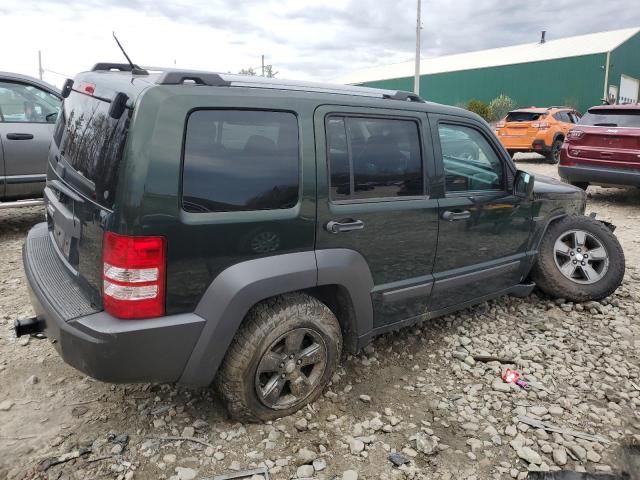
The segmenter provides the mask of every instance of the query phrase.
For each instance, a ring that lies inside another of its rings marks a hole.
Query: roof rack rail
[[[392,94],[383,94],[383,99],[390,99],[404,101],[420,102],[424,103],[425,101],[418,95],[414,93],[405,91],[398,91]]]
[[[133,66],[129,64],[121,63],[101,62],[94,65],[91,71],[113,71],[130,72],[134,74],[140,74],[147,75],[148,71],[135,65]]]
[[[230,86],[231,82],[225,80],[217,73],[198,72],[178,71],[164,71],[156,83],[164,85],[177,85],[187,83],[193,83],[197,85],[216,86]]]

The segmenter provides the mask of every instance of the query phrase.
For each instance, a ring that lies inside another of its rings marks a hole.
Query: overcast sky
[[[332,80],[358,68],[413,59],[415,44],[415,0],[275,0],[0,0],[0,69],[37,76],[37,50],[42,50],[45,80],[60,85],[65,78],[50,71],[69,76],[89,68],[97,61],[123,61],[122,57],[110,34],[114,29],[135,63],[142,65],[167,66],[237,72],[240,68],[259,67],[261,54],[266,54],[266,63],[272,63],[280,78]],[[634,0],[423,0],[422,56],[427,57],[537,41],[540,30],[547,29],[549,39],[640,25],[640,9]]]

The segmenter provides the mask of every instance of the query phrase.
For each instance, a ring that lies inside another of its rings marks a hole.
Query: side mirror
[[[47,114],[45,117],[47,123],[56,123],[59,111],[58,113],[58,111]]]
[[[514,195],[524,199],[532,200],[533,198],[534,176],[522,170],[518,170],[515,176],[513,188]]]

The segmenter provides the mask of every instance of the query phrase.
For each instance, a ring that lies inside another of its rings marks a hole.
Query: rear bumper
[[[183,314],[143,320],[120,320],[92,306],[72,276],[57,256],[48,234],[47,224],[41,223],[31,229],[23,248],[23,261],[32,305],[46,335],[65,362],[93,378],[110,382],[173,382],[178,380],[204,325],[204,319],[195,314]]]
[[[559,165],[558,170],[559,174],[562,179],[568,182],[584,182],[592,184],[610,186],[640,186],[640,169],[636,170],[614,169],[605,167],[587,166],[565,166]]]
[[[507,150],[515,152],[526,152],[547,153],[551,150],[551,146],[546,144],[544,139],[532,139],[531,137],[503,136],[499,139]]]

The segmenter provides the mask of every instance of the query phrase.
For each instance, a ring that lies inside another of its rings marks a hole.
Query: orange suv
[[[565,136],[570,129],[574,127],[582,115],[570,107],[555,107],[539,108],[533,107],[514,110],[508,113],[506,117],[496,125],[497,135],[512,157],[516,152],[534,152],[545,156],[548,163],[557,164],[560,158],[560,152]]]

